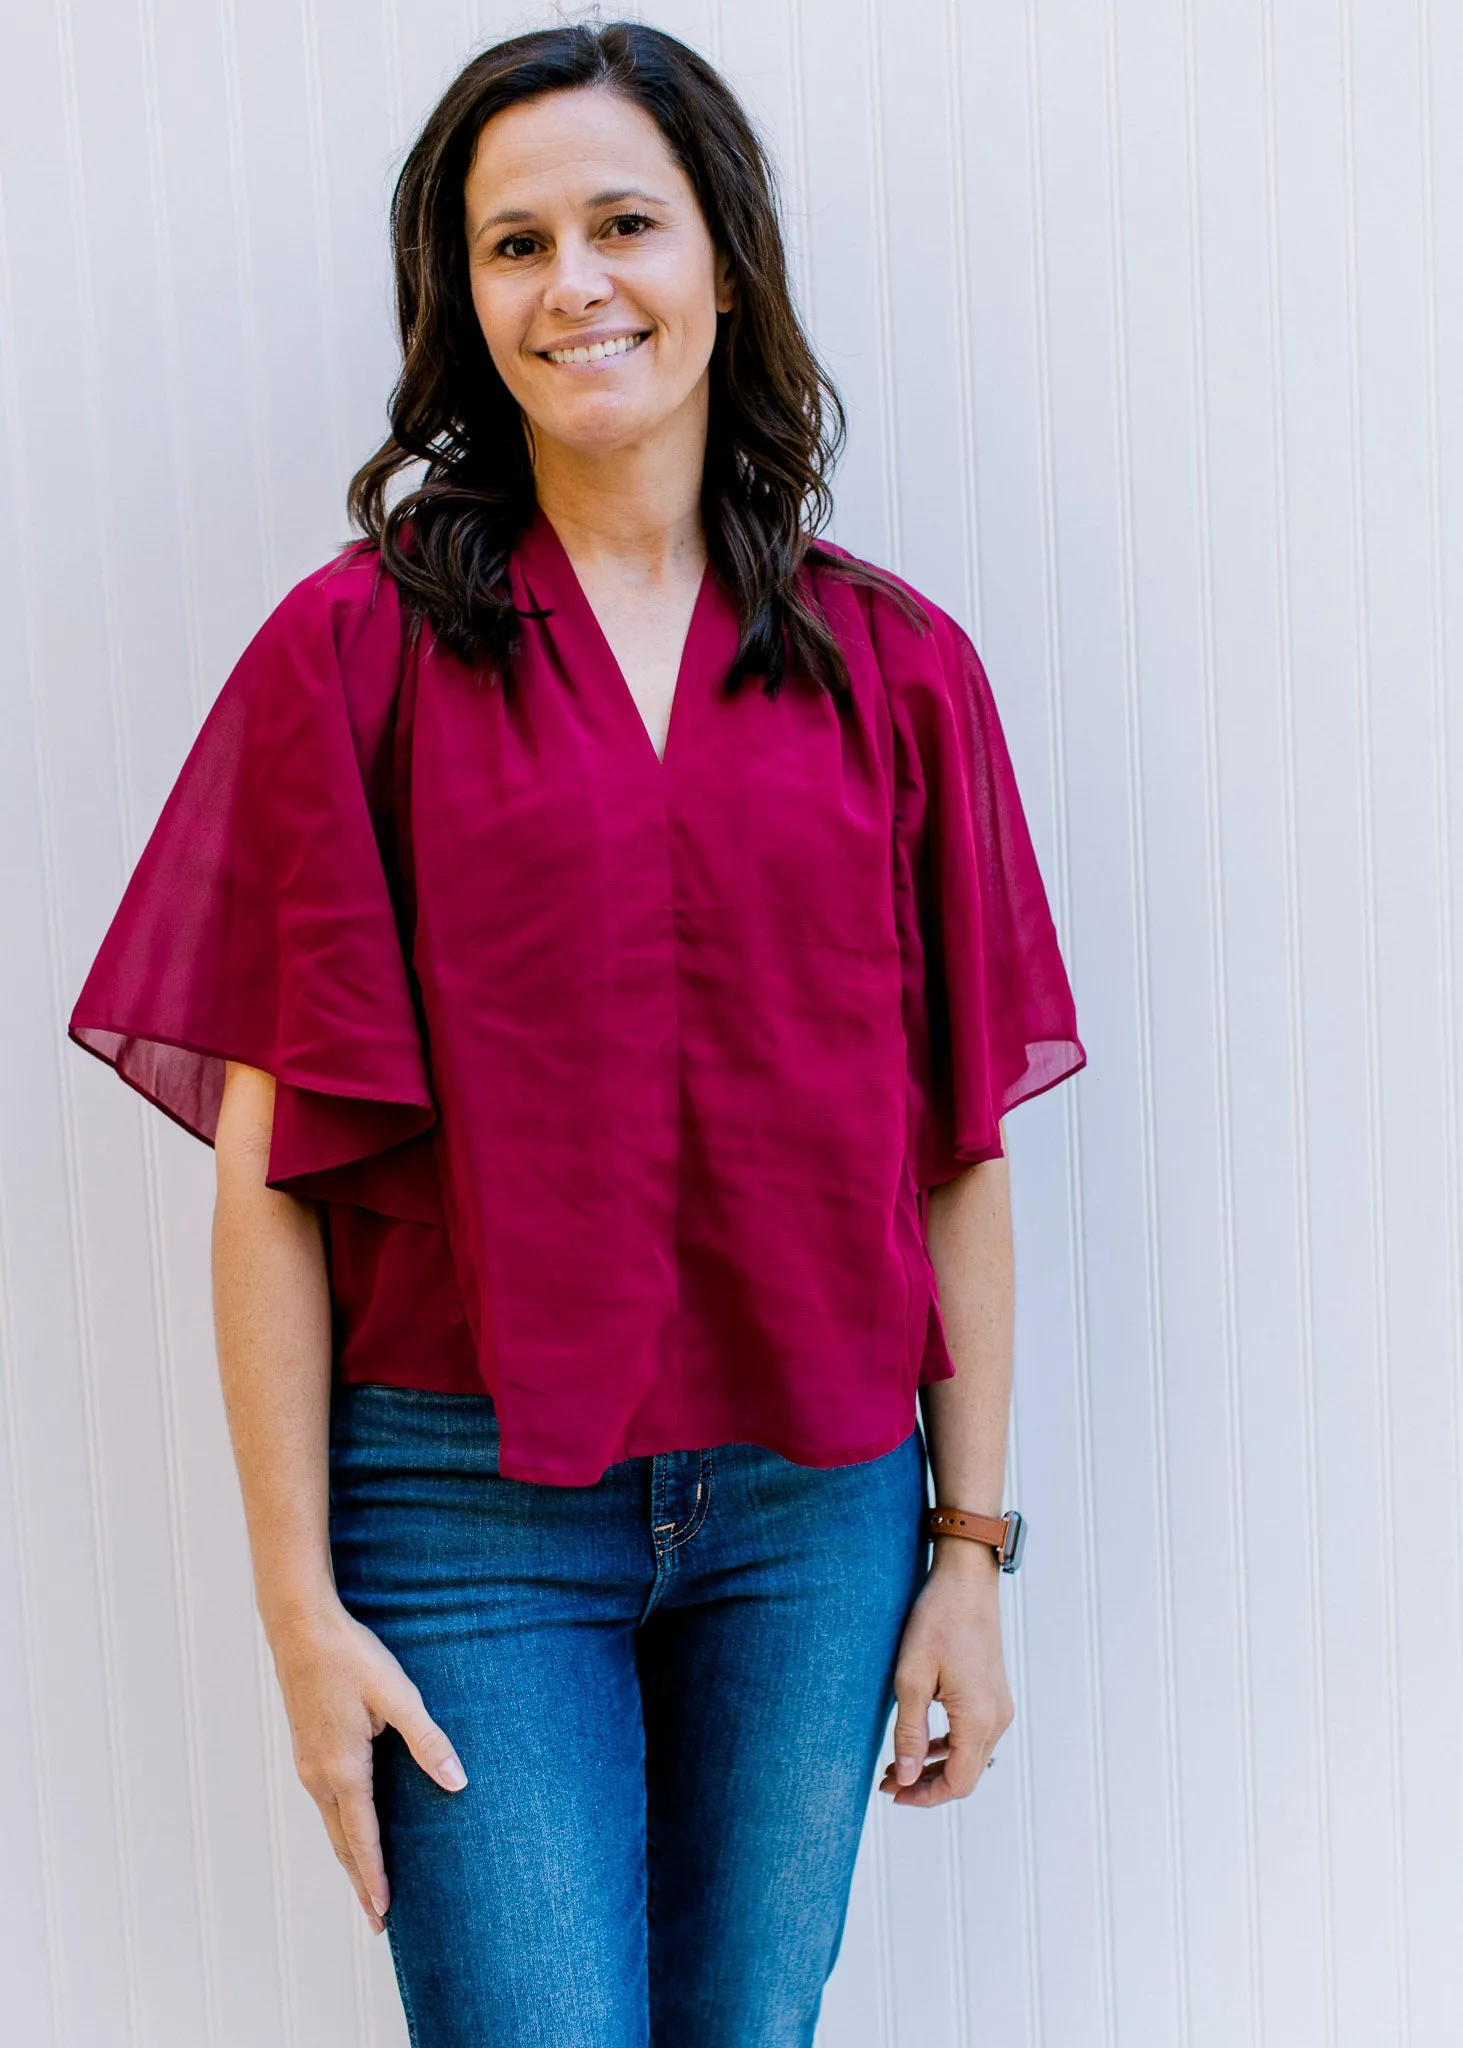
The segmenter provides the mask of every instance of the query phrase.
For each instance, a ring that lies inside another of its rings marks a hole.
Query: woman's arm
[[[928,1240],[955,1377],[923,1388],[922,1404],[937,1503],[997,1516],[1002,1510],[1011,1373],[1014,1291],[1007,1163],[1004,1158],[975,1164],[928,1196]],[[1004,1669],[998,1599],[999,1569],[993,1550],[963,1538],[936,1537],[930,1574],[906,1623],[896,1674],[895,1759],[880,1784],[898,1803],[931,1806],[970,1793],[1014,1711]],[[928,1708],[938,1694],[950,1720],[949,1736],[928,1739]]]
[[[372,1738],[389,1724],[399,1730],[418,1764],[449,1791],[467,1782],[449,1740],[429,1717],[417,1689],[379,1639],[348,1615],[335,1590],[328,1540],[328,1441],[331,1380],[331,1306],[319,1216],[313,1205],[265,1185],[273,1119],[274,1081],[259,1070],[231,1063],[227,1069],[216,1139],[217,1189],[213,1239],[215,1325],[221,1380],[248,1528],[256,1597],[291,1722],[297,1770],[320,1809],[335,1850],[377,1932],[389,1900],[372,1796]]]
[[[265,1186],[275,1095],[271,1077],[250,1067],[228,1066],[216,1137],[217,1187],[213,1235],[214,1313],[220,1374],[248,1529],[258,1609],[269,1637],[302,1617],[328,1610],[336,1599],[327,1538],[327,1439],[331,1368],[330,1302],[320,1221],[313,1205]]]

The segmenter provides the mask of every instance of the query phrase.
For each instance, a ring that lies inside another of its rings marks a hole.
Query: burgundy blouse
[[[849,661],[852,709],[794,679],[771,702],[754,681],[728,697],[720,686],[738,639],[736,606],[708,569],[681,662],[663,763],[552,526],[540,511],[509,566],[524,623],[522,653],[501,680],[403,633],[397,591],[368,547],[356,548],[291,591],[248,648],[205,721],[72,1013],[71,1035],[187,1128],[212,1141],[227,1058],[277,1079],[269,1181],[325,1205],[339,1378],[492,1396],[507,1477],[584,1485],[624,1457],[747,1440],[818,1467],[874,1458],[909,1433],[917,1383],[951,1375],[922,1224],[922,1191],[1001,1151],[998,1119],[1084,1064],[1071,996],[989,685],[966,634],[928,599],[929,630],[813,561],[804,572]]]

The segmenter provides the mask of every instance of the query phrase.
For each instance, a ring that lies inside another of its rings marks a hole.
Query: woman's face
[[[608,452],[647,440],[691,403],[703,405],[718,313],[732,305],[729,273],[712,242],[694,192],[651,117],[627,99],[604,88],[582,88],[522,103],[492,118],[480,136],[464,188],[472,298],[492,360],[535,432],[585,454]]]

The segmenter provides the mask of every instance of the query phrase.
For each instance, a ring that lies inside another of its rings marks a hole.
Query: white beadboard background
[[[940,1816],[881,1812],[870,1828],[819,2041],[837,2048],[1454,2048],[1463,2037],[1463,1624],[1460,1610],[1458,648],[1463,642],[1463,7],[1439,0],[683,0],[651,14],[722,62],[764,125],[782,172],[802,304],[852,414],[836,534],[906,573],[971,625],[995,680],[1075,983],[1090,1070],[1013,1121],[1021,1296],[1013,1483],[1034,1535],[1008,1607],[1018,1721],[976,1798]],[[268,606],[342,539],[345,478],[377,437],[392,366],[382,218],[401,149],[463,54],[535,14],[440,0],[5,0],[0,71],[3,652],[0,1149],[0,1756],[0,2034],[24,2048],[399,2048],[405,2037],[384,1944],[371,1942],[299,1786],[250,1599],[242,1526],[211,1357],[206,1285],[209,1159],[63,1040],[63,1019],[201,714]]]

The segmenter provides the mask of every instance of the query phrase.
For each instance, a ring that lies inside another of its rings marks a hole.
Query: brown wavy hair
[[[650,114],[694,190],[714,245],[727,258],[735,283],[734,305],[721,316],[709,368],[711,400],[701,508],[711,566],[740,607],[741,633],[726,688],[756,676],[774,696],[788,673],[808,676],[841,702],[849,693],[845,658],[797,572],[813,550],[821,567],[886,592],[908,613],[924,614],[895,580],[816,539],[832,510],[828,479],[845,439],[845,415],[836,391],[810,346],[793,305],[773,178],[760,140],[728,85],[702,57],[669,34],[634,22],[551,27],[499,43],[471,61],[446,91],[411,150],[394,190],[391,223],[402,369],[389,404],[390,436],[351,481],[348,503],[353,522],[376,546],[416,625],[424,617],[448,649],[473,665],[506,665],[517,647],[521,624],[508,590],[507,560],[535,510],[534,475],[518,408],[492,362],[472,304],[467,261],[464,184],[485,123],[508,107],[553,92],[600,86],[621,94]],[[392,480],[417,463],[426,467],[414,486],[389,503]]]

